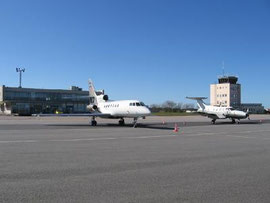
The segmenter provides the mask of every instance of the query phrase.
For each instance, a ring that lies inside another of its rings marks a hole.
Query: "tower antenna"
[[[224,61],[222,61],[222,71],[224,77],[225,75],[225,68]]]

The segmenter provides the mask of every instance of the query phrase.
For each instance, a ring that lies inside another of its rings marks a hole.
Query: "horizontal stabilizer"
[[[198,100],[203,100],[208,98],[206,97],[186,97],[187,99]]]
[[[203,100],[208,98],[206,97],[185,97],[188,99],[196,100],[197,102],[198,107],[201,109],[205,109],[206,106]]]

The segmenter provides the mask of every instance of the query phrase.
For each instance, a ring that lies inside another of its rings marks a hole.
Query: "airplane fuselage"
[[[233,119],[244,119],[248,117],[248,113],[241,111],[226,107],[217,107],[213,106],[205,105],[205,109],[201,108],[198,109],[198,113],[204,114],[204,115],[214,119],[224,119],[228,118]]]
[[[148,116],[151,114],[150,110],[141,102],[136,100],[120,100],[118,101],[108,101],[100,102],[98,105],[98,111],[104,114],[109,114],[111,115],[106,118],[125,118],[123,117],[130,118],[136,118]]]

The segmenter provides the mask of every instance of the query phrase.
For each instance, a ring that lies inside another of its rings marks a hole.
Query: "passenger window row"
[[[137,103],[133,102],[135,103],[130,103],[129,106],[145,106],[143,102],[135,102]]]

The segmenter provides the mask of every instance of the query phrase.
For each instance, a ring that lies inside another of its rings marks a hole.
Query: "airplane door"
[[[126,112],[129,116],[130,115],[132,110],[132,103],[130,103]]]
[[[128,111],[129,115],[135,115],[136,113],[136,104],[134,103],[130,103],[129,109],[129,113]]]

